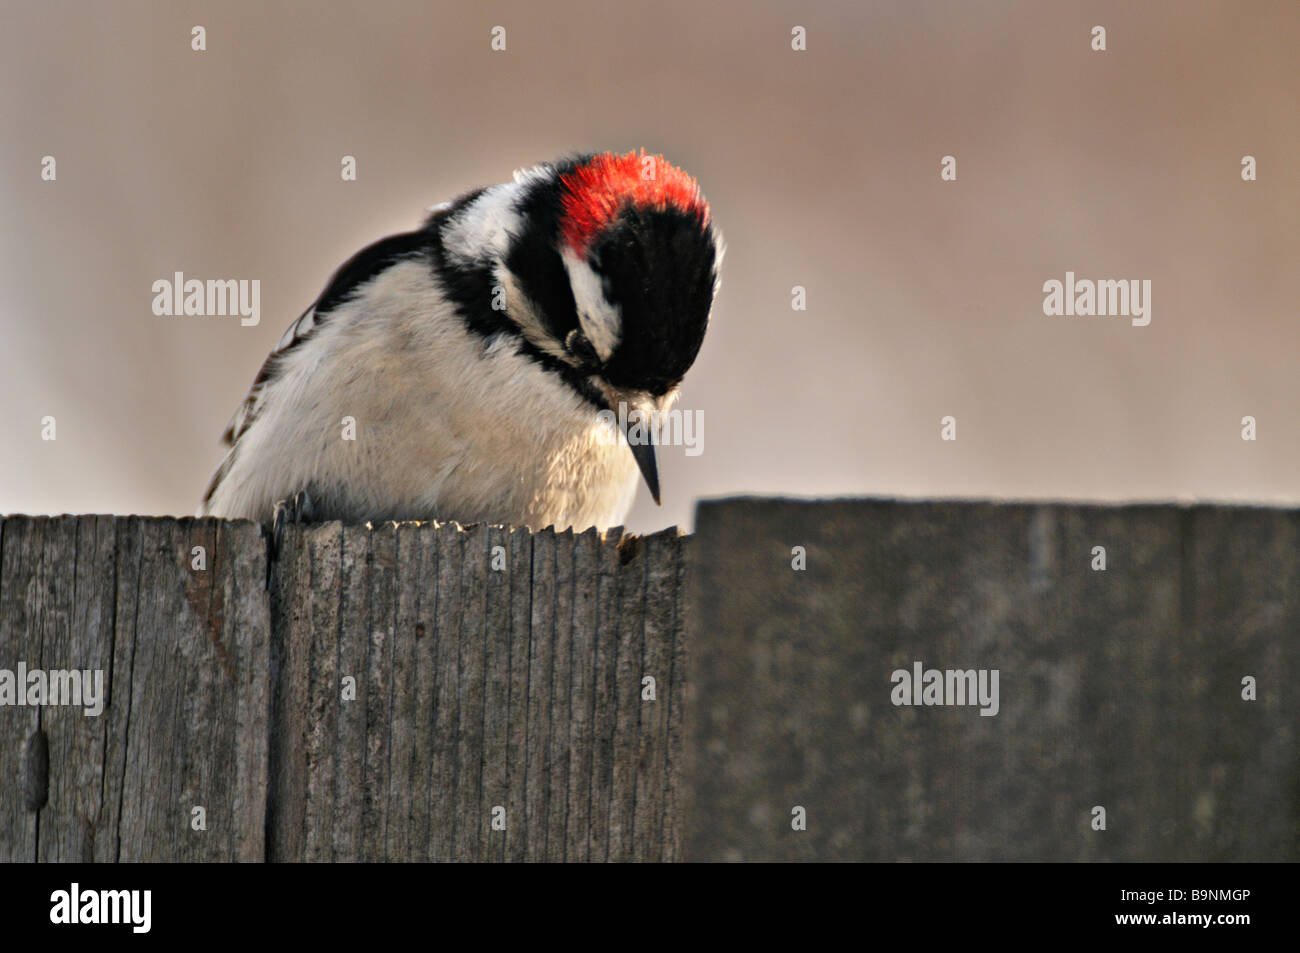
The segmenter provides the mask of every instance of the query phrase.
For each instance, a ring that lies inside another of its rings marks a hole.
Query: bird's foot
[[[307,490],[300,490],[291,497],[276,503],[272,525],[267,567],[267,588],[270,588],[271,567],[278,558],[281,551],[286,525],[309,523],[316,521],[315,507]]]

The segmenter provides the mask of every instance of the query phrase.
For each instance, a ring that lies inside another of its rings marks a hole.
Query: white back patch
[[[568,273],[575,301],[579,322],[585,335],[602,361],[607,361],[621,339],[621,315],[617,307],[611,304],[604,296],[601,280],[587,262],[566,247],[560,255]]]
[[[449,256],[464,264],[474,264],[489,260],[503,260],[508,252],[513,234],[518,234],[523,224],[516,207],[520,192],[518,184],[492,186],[460,212],[443,231],[444,247]]]

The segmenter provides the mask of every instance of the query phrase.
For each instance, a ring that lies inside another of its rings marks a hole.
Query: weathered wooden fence
[[[1300,858],[1300,512],[1269,509],[734,500],[701,504],[695,536],[621,537],[427,524],[291,527],[266,589],[266,543],[253,523],[105,517],[0,519],[0,860],[551,860],[868,859],[1252,860]],[[999,674],[995,716],[974,705],[898,705],[898,678],[915,667]],[[102,715],[74,705],[21,704],[32,674],[103,672]]]
[[[268,857],[272,859],[529,860],[672,860],[680,855],[678,795],[685,613],[679,604],[685,539],[673,531],[645,538],[515,530],[408,524],[369,530],[331,525],[291,532],[274,572],[271,601],[274,689]],[[355,702],[339,702],[343,677],[355,678]]]
[[[82,707],[0,707],[0,859],[233,860],[509,859],[660,860],[680,857],[678,792],[684,611],[679,604],[685,539],[673,531],[648,537],[523,531],[449,524],[290,527],[265,592],[266,547],[257,525],[213,520],[65,517],[5,519],[0,526],[0,670],[103,670],[108,701],[100,717],[86,717]]]
[[[693,583],[702,594],[692,619],[691,744],[689,856],[776,859],[1043,860],[1247,860],[1300,859],[1300,511],[1218,507],[1015,505],[956,503],[732,501],[699,509]],[[894,706],[892,675],[919,662],[927,669],[999,670],[998,714],[982,717],[976,707]],[[791,570],[794,546],[806,549],[806,571]],[[792,830],[793,808],[806,809],[807,830]],[[1244,700],[1247,677],[1257,680],[1255,701]]]

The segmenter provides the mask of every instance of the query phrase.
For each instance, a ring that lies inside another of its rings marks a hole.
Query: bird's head
[[[661,157],[642,153],[586,155],[518,174],[517,221],[501,265],[522,306],[509,309],[525,338],[551,361],[561,363],[562,373],[599,410],[642,412],[667,409],[702,345],[719,280],[721,242],[696,180]],[[654,446],[632,442],[631,449],[657,503],[659,498]]]

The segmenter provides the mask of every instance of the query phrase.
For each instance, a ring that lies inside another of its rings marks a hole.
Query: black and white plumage
[[[384,238],[341,266],[314,304],[290,327],[266,362],[224,436],[230,447],[203,500],[201,514],[270,521],[277,503],[305,490],[315,518],[354,521],[437,519],[562,528],[606,527],[621,522],[635,497],[638,467],[659,499],[653,446],[628,447],[598,412],[667,410],[701,346],[718,285],[722,243],[694,180],[656,155],[583,155],[518,172],[511,183],[475,191],[434,209],[421,230]],[[353,439],[345,439],[345,418],[351,418]]]

